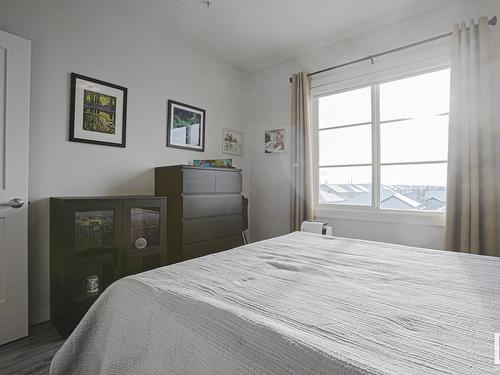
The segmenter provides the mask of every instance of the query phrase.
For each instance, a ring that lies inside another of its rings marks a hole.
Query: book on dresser
[[[233,168],[206,168],[183,165],[159,167],[155,168],[155,195],[168,197],[169,204],[168,209],[167,236],[168,240],[168,262],[173,263],[230,249],[243,244],[242,232],[244,228],[242,188],[242,170]]]
[[[69,335],[101,293],[116,280],[122,277],[159,267],[167,264],[167,239],[166,235],[167,209],[167,198],[151,196],[127,196],[123,197],[94,197],[50,198],[50,237],[51,319],[63,336]]]

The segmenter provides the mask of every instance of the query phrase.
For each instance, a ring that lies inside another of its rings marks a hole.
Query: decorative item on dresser
[[[168,262],[173,263],[229,249],[243,244],[242,233],[243,229],[242,188],[242,169],[218,168],[202,168],[184,165],[178,165],[155,168],[155,194],[168,197],[169,202],[168,211]]]
[[[116,280],[124,276],[146,271],[167,264],[167,239],[166,235],[167,209],[167,199],[163,197],[140,196],[108,197],[50,198],[51,254],[50,264],[51,284],[51,319],[61,333],[66,336],[71,332],[104,289]]]
[[[192,161],[192,165],[196,167],[213,168],[233,168],[232,164],[232,160],[233,159],[230,158],[226,159],[193,159]]]

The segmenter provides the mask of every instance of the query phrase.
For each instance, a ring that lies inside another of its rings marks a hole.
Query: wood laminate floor
[[[64,341],[51,322],[44,322],[30,327],[29,336],[4,345],[0,346],[0,375],[48,375],[51,359]]]

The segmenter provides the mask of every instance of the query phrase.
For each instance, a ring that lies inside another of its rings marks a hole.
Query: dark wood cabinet
[[[74,198],[50,198],[51,252],[50,264],[51,284],[51,319],[62,334],[67,335],[72,331],[96,299],[111,283],[122,277],[162,266],[167,264],[167,199],[163,197],[138,196],[140,197],[96,197]]]
[[[181,165],[155,168],[155,194],[161,196],[167,196],[169,201],[168,210],[167,234],[169,251],[168,256],[168,262],[173,263],[233,248],[243,244],[242,234],[243,228],[242,175],[241,169],[212,168],[203,168]]]

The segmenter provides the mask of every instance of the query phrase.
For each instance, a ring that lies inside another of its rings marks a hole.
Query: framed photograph
[[[239,155],[243,155],[244,151],[244,147],[243,132],[235,130],[227,129],[223,129],[223,135],[222,137],[223,141],[222,152],[226,154]]]
[[[265,131],[265,153],[273,153],[284,152],[285,148],[284,141],[285,129],[273,129]]]
[[[167,135],[167,146],[169,147],[203,152],[205,145],[205,110],[175,101],[169,99],[168,104]]]
[[[69,141],[78,142],[120,147],[126,147],[126,122],[127,88],[105,82],[95,79],[72,73],[71,78],[70,130],[69,131]]]

